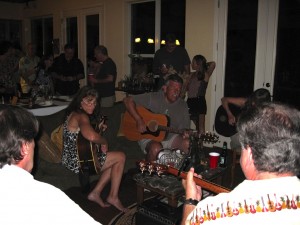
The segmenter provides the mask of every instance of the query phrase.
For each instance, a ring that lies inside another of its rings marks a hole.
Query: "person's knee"
[[[149,158],[152,160],[155,160],[157,156],[157,155],[161,150],[162,149],[162,145],[161,143],[152,141],[153,142],[148,143],[148,146],[147,144],[146,149],[148,157]]]
[[[125,163],[126,159],[126,157],[125,153],[120,151],[119,153],[118,151],[118,157],[120,162]]]

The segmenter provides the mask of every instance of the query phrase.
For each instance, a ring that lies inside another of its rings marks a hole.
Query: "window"
[[[273,94],[276,101],[281,101],[295,106],[300,109],[299,97],[300,93],[300,57],[299,59],[300,46],[299,42],[300,36],[300,2],[295,0],[287,1],[281,0],[279,6],[278,26],[277,39],[277,48],[275,74]]]
[[[94,55],[94,50],[95,46],[99,45],[99,31],[100,27],[99,22],[99,14],[96,14],[92,15],[87,15],[86,18],[86,55],[89,57],[93,57]]]
[[[40,57],[45,54],[49,54],[53,53],[53,18],[41,18],[39,19],[35,19],[31,20],[31,22],[32,42],[36,45],[36,54]]]
[[[153,1],[141,2],[131,4],[131,50],[132,68],[137,63],[142,66],[147,65],[147,72],[152,72],[152,67],[153,57],[155,53],[161,46],[161,40],[163,40],[167,33],[174,33],[179,40],[181,46],[185,46],[185,0],[157,0]]]
[[[66,43],[69,43],[75,46],[75,57],[78,57],[78,30],[77,17],[71,17],[66,19]]]
[[[238,0],[229,0],[228,7],[227,37],[225,75],[226,73],[225,80],[224,95],[234,97],[248,96],[253,91],[254,83],[253,84],[254,78],[255,59],[256,49],[257,23],[257,17],[258,1]]]
[[[22,28],[21,21],[17,20],[9,20],[1,19],[0,22],[0,41],[4,40],[8,40],[15,44],[16,44],[20,45],[21,41],[21,32]]]

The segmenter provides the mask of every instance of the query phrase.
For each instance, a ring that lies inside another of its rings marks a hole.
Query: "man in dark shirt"
[[[167,34],[166,37],[166,45],[160,49],[156,51],[154,58],[153,65],[153,72],[156,74],[160,75],[160,82],[161,86],[164,82],[163,78],[164,79],[168,74],[173,73],[184,74],[182,73],[189,74],[190,72],[190,65],[191,61],[187,52],[185,48],[178,46],[176,46],[176,39],[175,35],[171,34]],[[171,72],[172,69],[176,71]]]
[[[78,91],[80,87],[79,80],[84,79],[85,75],[84,74],[84,68],[82,63],[79,59],[74,57],[75,50],[74,46],[70,44],[66,44],[64,48],[64,52],[59,56],[55,58],[52,68],[53,73],[52,76],[54,83],[54,87],[56,94],[63,95],[74,95]]]
[[[98,46],[96,46],[94,50],[94,55],[97,61],[101,63],[101,66],[99,71],[94,78],[94,76],[89,77],[89,81],[92,85],[98,92],[99,96],[101,99],[101,106],[104,107],[111,107],[113,106],[116,99],[115,94],[115,84],[117,73],[116,65],[112,59],[108,56],[108,52],[106,47],[102,45]]]

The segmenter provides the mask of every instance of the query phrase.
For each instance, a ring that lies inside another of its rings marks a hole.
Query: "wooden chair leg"
[[[232,163],[231,172],[231,180],[230,187],[233,188],[235,184],[235,174],[236,164],[239,164],[240,157],[240,153],[241,149],[233,149]]]
[[[232,189],[234,184],[235,178],[235,172],[236,156],[236,151],[237,150],[233,149],[232,163],[231,170],[231,181],[230,186]]]
[[[139,205],[143,203],[144,199],[144,188],[142,186],[138,185],[137,186],[137,204],[139,204]]]

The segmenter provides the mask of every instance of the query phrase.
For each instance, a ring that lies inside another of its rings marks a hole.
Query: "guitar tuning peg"
[[[148,165],[148,169],[150,176],[154,171],[154,166],[150,164]]]

